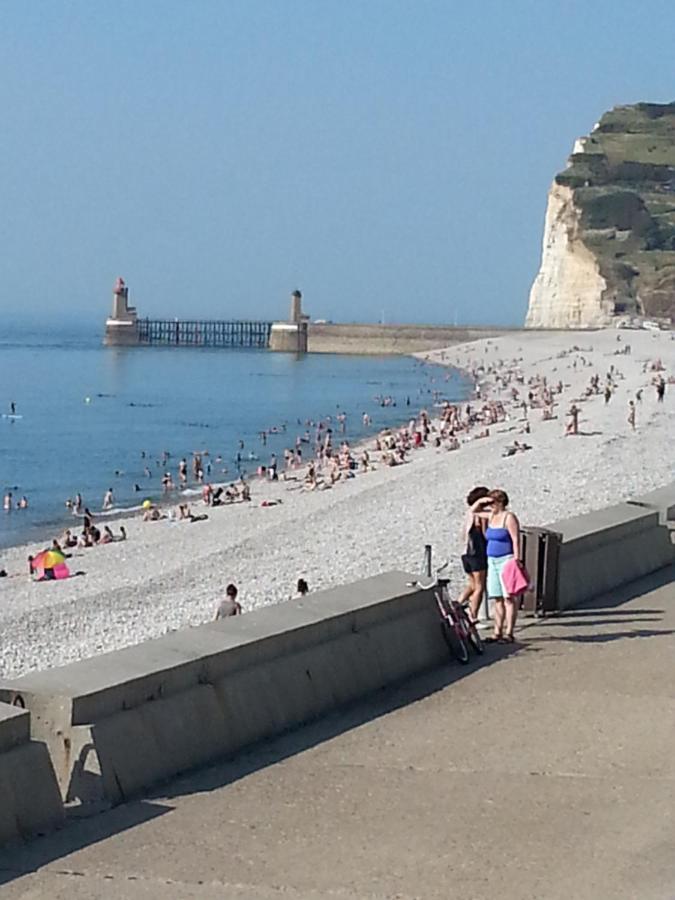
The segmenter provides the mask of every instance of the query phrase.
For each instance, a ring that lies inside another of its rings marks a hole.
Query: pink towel
[[[517,596],[523,593],[530,585],[530,578],[523,563],[516,559],[511,559],[504,566],[501,573],[501,580],[504,588],[510,597]]]

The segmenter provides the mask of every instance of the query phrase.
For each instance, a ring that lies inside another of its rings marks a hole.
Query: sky
[[[675,30],[675,3],[646,0],[531,0],[114,0],[0,0],[0,323],[18,319],[101,322],[110,311],[112,282],[122,274],[142,316],[283,319],[292,289],[300,289],[311,317],[345,321],[521,324],[539,261],[547,189],[579,137],[616,103],[675,100],[672,36]]]

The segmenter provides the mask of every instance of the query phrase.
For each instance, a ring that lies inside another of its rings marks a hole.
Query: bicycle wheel
[[[475,624],[468,622],[468,639],[474,652],[478,655],[484,654],[485,650],[485,646]]]
[[[465,608],[456,602],[453,606],[453,611],[455,615],[461,617],[461,626],[466,640],[477,655],[482,655],[485,651],[485,647],[481,637],[476,626],[471,620],[468,615]]]
[[[461,664],[467,664],[469,661],[469,650],[463,636],[459,632],[459,630],[455,623],[449,618],[443,618],[442,627],[444,637],[452,656]]]

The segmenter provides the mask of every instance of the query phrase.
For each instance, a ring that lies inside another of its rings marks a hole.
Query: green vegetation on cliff
[[[601,273],[607,282],[606,299],[611,300],[616,314],[632,313],[675,320],[675,104],[640,104],[617,107],[604,115],[589,137],[583,137],[570,158],[568,168],[556,177],[557,183],[573,189],[575,206],[580,210],[581,238],[597,257]]]

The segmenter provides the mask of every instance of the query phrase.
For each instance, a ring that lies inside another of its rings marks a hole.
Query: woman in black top
[[[472,508],[478,500],[488,495],[488,487],[479,486],[474,488],[466,498],[469,509],[465,519],[464,528],[465,550],[461,557],[464,570],[467,576],[467,584],[459,599],[461,603],[469,602],[469,610],[470,618],[475,622],[478,618],[480,606],[485,591],[487,567],[487,552],[485,534],[485,519],[475,514]]]

